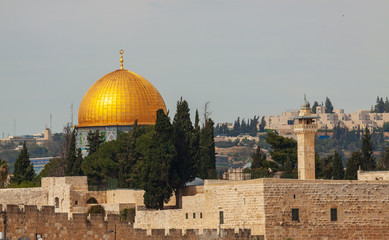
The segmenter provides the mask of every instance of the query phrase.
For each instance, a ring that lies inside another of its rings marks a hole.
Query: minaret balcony
[[[294,126],[294,130],[295,132],[304,131],[312,131],[316,132],[318,128],[318,125],[316,124],[295,124]]]

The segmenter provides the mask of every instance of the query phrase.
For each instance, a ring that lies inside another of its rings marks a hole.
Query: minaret
[[[317,126],[316,119],[320,117],[318,116],[311,115],[310,105],[306,98],[304,94],[304,102],[300,109],[299,116],[295,117],[294,130],[296,134],[297,138],[298,152],[298,179],[315,179],[315,135],[317,130]]]

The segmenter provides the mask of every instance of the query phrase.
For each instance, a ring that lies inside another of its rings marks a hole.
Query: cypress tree
[[[251,159],[252,164],[251,167],[252,169],[257,168],[264,167],[264,161],[266,161],[266,155],[261,149],[259,145],[256,149],[256,150],[251,156],[252,161]]]
[[[0,160],[0,188],[2,188],[6,187],[6,183],[8,178],[9,172],[9,167],[7,162],[1,159]]]
[[[293,168],[292,163],[288,154],[287,158],[284,163],[283,167],[283,171],[284,171],[281,176],[281,178],[295,178],[294,174],[293,173]]]
[[[88,142],[87,148],[88,146],[88,155],[90,155],[97,151],[100,146],[104,141],[104,136],[101,134],[100,134],[99,130],[97,130],[94,132],[90,131],[89,130],[87,138]]]
[[[342,161],[341,157],[336,150],[333,155],[332,162],[332,178],[336,180],[339,180],[344,178],[345,171],[344,170]]]
[[[313,114],[316,114],[316,107],[320,105],[319,104],[317,101],[314,101],[314,105],[313,103],[311,111]]]
[[[384,111],[385,113],[389,113],[389,100],[387,96],[384,104]]]
[[[196,110],[195,117],[195,121],[192,138],[191,145],[192,157],[195,164],[196,176],[199,172],[199,169],[201,169],[201,163],[200,158],[201,160],[200,149],[200,143],[201,131],[199,123],[199,114],[197,108]]]
[[[361,152],[358,151],[354,151],[351,156],[347,161],[346,165],[346,169],[344,179],[349,180],[356,180],[357,178],[357,172],[359,168],[362,157]]]
[[[168,202],[172,194],[173,189],[169,181],[169,174],[171,171],[171,165],[176,156],[176,152],[172,136],[173,134],[173,130],[168,116],[161,109],[157,111],[157,117],[155,127],[155,134],[152,138],[152,141],[149,153],[145,160],[143,173],[144,189],[145,190],[144,197],[144,202],[147,208],[158,209],[163,209],[163,205]]]
[[[261,121],[259,125],[259,130],[260,132],[264,132],[266,124],[265,118],[264,115],[261,119]]]
[[[194,153],[192,149],[193,132],[193,128],[192,123],[190,117],[189,109],[187,101],[181,98],[177,103],[176,113],[173,120],[173,134],[174,144],[176,151],[177,155],[173,161],[170,176],[170,181],[174,191],[177,197],[179,194],[180,187],[184,186],[188,182],[194,180],[196,176],[196,164],[195,160],[193,156]],[[178,197],[176,199],[176,206],[180,208],[180,198]]]
[[[369,130],[367,126],[363,135],[362,137],[361,152],[362,157],[360,163],[362,171],[363,170],[371,170],[375,169],[376,165],[374,156],[373,155],[373,146],[371,140],[371,135]]]
[[[71,174],[69,175],[74,176],[83,176],[83,173],[81,167],[83,160],[82,151],[81,153],[81,148],[78,148],[77,151],[76,158],[72,168]]]
[[[333,113],[333,106],[329,98],[327,97],[326,96],[325,107],[325,112],[328,113]]]
[[[133,172],[133,168],[135,167],[137,161],[141,159],[141,154],[136,147],[136,144],[138,137],[145,133],[145,129],[137,124],[137,120],[136,120],[132,130],[127,135],[123,135],[123,141],[124,143],[122,147],[121,152],[119,155],[119,166],[118,183],[119,187],[124,188],[135,187],[134,182],[131,178]]]
[[[72,133],[70,141],[69,148],[66,155],[66,161],[65,176],[72,176],[73,170],[74,165],[77,159],[76,150],[75,140],[75,136],[76,134],[74,129],[72,132]]]
[[[199,173],[200,178],[204,179],[209,178],[209,179],[216,178],[216,160],[215,153],[214,130],[214,123],[212,119],[208,117],[205,121],[203,128],[201,129],[200,144],[200,159],[202,168]]]
[[[33,180],[35,176],[35,171],[34,173],[33,165],[30,161],[30,155],[27,148],[26,143],[27,142],[24,142],[23,147],[15,163],[14,168],[14,175],[12,179],[12,181],[18,184],[22,183],[23,182],[28,182]]]
[[[386,170],[389,169],[389,147],[386,147],[384,152],[382,154],[377,165],[378,165],[378,169],[382,170]]]

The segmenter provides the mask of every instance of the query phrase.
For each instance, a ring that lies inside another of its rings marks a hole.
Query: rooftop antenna
[[[50,130],[52,130],[52,113],[50,113]]]
[[[16,136],[16,118],[14,118],[14,134],[12,135]]]
[[[71,113],[71,120],[70,118],[71,122],[71,126],[73,126],[73,104],[72,102],[70,107]]]

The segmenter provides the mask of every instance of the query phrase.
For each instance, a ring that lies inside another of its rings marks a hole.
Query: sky
[[[38,133],[50,124],[51,113],[53,132],[61,132],[64,125],[71,120],[71,103],[74,107],[74,123],[76,123],[79,104],[89,87],[100,78],[120,67],[120,49],[124,50],[124,67],[144,77],[156,87],[163,97],[172,117],[175,111],[176,103],[182,96],[189,104],[193,115],[195,108],[202,112],[205,103],[210,102],[209,107],[215,122],[232,122],[239,116],[246,119],[255,116],[278,115],[285,111],[299,108],[305,92],[309,101],[324,102],[327,95],[336,109],[343,108],[347,112],[371,108],[377,96],[389,97],[389,0],[324,0],[283,0],[112,0],[108,1],[90,0],[45,1],[39,0],[0,0],[0,136],[17,135]]]

